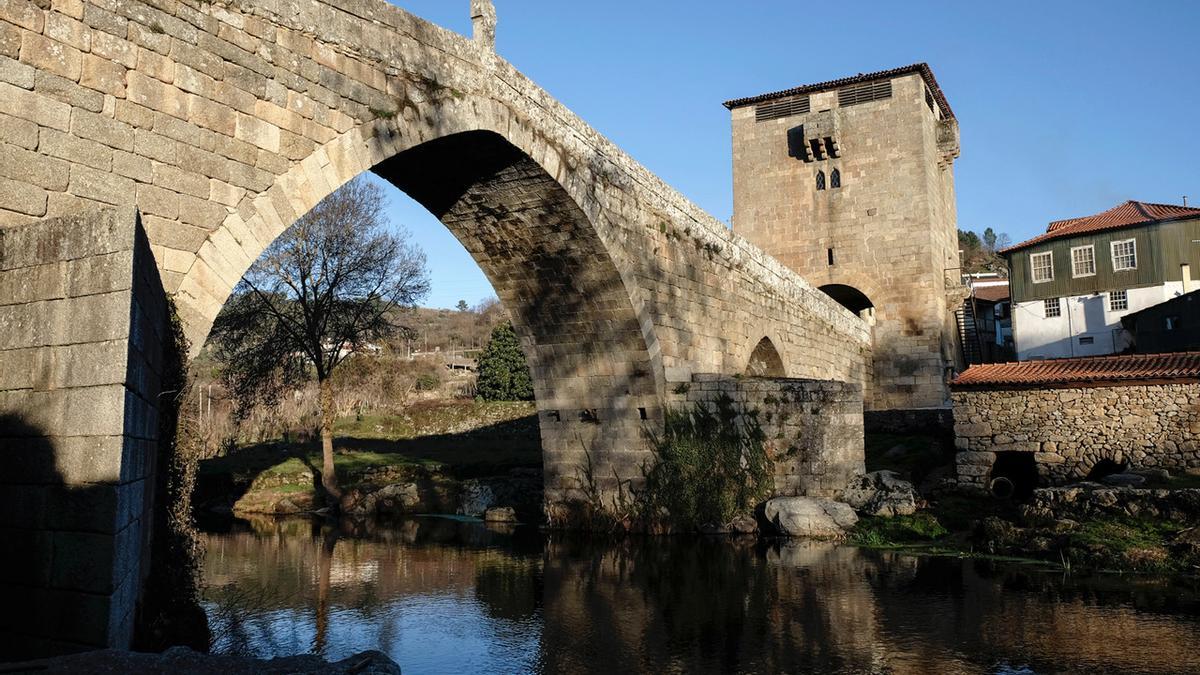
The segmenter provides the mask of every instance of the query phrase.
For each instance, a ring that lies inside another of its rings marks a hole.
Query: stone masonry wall
[[[0,442],[6,469],[0,473],[0,536],[6,543],[0,562],[0,594],[8,611],[0,613],[0,652],[7,657],[33,656],[101,647],[128,647],[147,560],[155,451],[162,340],[166,319],[165,299],[150,249],[132,208],[102,211],[89,218],[64,217],[0,231],[0,423]]]
[[[962,390],[953,392],[958,478],[962,484],[986,487],[998,452],[1033,452],[1042,482],[1056,484],[1084,478],[1101,459],[1138,467],[1178,470],[1200,467],[1200,383],[1183,383],[1052,389]]]
[[[837,497],[855,475],[864,473],[863,389],[860,384],[789,378],[730,377],[717,375],[697,374],[688,388],[675,396],[677,403],[712,405],[720,396],[728,396],[743,415],[753,413],[765,434],[767,452],[775,463],[775,495]]]
[[[753,104],[732,109],[734,214],[733,229],[817,286],[836,284],[851,286],[866,295],[874,306],[873,377],[867,392],[867,410],[948,408],[947,367],[954,364],[956,333],[952,310],[961,299],[958,288],[946,288],[947,277],[956,284],[958,243],[952,162],[958,154],[957,122],[926,102],[926,83],[918,72],[891,77],[892,97],[843,107],[835,88],[810,94],[810,112],[759,122]],[[806,138],[832,137],[838,145],[839,157],[806,162],[789,155],[788,132],[803,125]],[[835,168],[840,172],[841,187],[816,190],[816,173],[823,172],[827,180]]]

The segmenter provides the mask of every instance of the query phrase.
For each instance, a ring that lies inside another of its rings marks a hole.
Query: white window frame
[[[1128,311],[1129,307],[1128,290],[1115,290],[1108,293],[1108,307],[1110,312],[1121,312]],[[1115,294],[1121,294],[1123,306],[1123,308],[1118,308],[1114,306],[1115,300]]]
[[[1029,257],[1030,267],[1031,283],[1038,284],[1051,282],[1054,280],[1053,257],[1053,250],[1040,253],[1031,253]],[[1038,258],[1043,256],[1048,257],[1049,263],[1047,267],[1049,274],[1047,278],[1039,280],[1036,276],[1036,272],[1037,266],[1034,261]]]
[[[1113,269],[1115,272],[1137,270],[1137,254],[1136,239],[1130,239],[1121,240],[1111,242],[1110,246],[1110,250]],[[1118,266],[1118,258],[1117,247],[1129,243],[1132,247],[1131,251],[1132,265],[1125,267]]]
[[[1062,298],[1048,298],[1043,301],[1043,310],[1044,318],[1060,318],[1062,315]],[[1055,314],[1050,313],[1051,302],[1054,302]]]
[[[1096,263],[1094,245],[1075,246],[1070,249],[1071,256],[1072,278],[1078,278],[1096,276]],[[1091,272],[1080,273],[1077,268],[1080,261],[1076,261],[1076,252],[1086,250],[1091,253],[1090,261]]]

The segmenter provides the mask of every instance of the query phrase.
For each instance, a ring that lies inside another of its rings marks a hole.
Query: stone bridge
[[[240,277],[273,239],[326,195],[363,172],[373,171],[427,207],[453,232],[483,269],[512,317],[531,366],[543,438],[548,516],[562,518],[561,506],[581,496],[580,467],[590,458],[603,494],[611,496],[619,480],[636,479],[648,455],[644,430],[661,425],[664,407],[687,399],[694,378],[704,392],[755,388],[741,374],[862,383],[870,343],[867,325],[664,184],[493,52],[485,16],[474,41],[437,27],[380,0],[228,0],[0,0],[0,442],[29,462],[1,479],[2,526],[37,556],[3,582],[44,616],[0,628],[49,650],[128,644],[148,528],[165,309],[161,293],[171,293],[195,351]],[[832,477],[855,465],[853,439],[849,459],[825,462],[818,446],[808,460],[809,483],[793,480],[794,491],[829,489]],[[854,397],[835,422],[854,431]],[[861,418],[855,460],[861,467]]]

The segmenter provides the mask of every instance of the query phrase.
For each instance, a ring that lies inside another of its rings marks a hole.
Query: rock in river
[[[494,507],[486,510],[484,514],[484,521],[491,522],[514,523],[518,521],[515,510],[510,507]]]
[[[882,470],[856,477],[842,495],[842,499],[860,513],[876,516],[910,515],[916,512],[918,495],[913,485],[892,471]]]
[[[847,504],[826,499],[807,497],[777,497],[767,501],[764,508],[764,515],[780,532],[789,536],[823,539],[836,539],[844,536],[846,530],[854,525],[858,519],[853,508]]]

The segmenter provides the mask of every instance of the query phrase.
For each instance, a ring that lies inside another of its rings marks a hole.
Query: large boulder
[[[843,537],[848,529],[854,526],[858,519],[853,508],[846,504],[826,499],[807,497],[777,497],[767,501],[764,507],[764,514],[767,520],[774,525],[779,532],[788,536],[821,539],[838,539]]]
[[[510,507],[494,507],[486,510],[484,514],[484,520],[487,522],[510,523],[514,523],[518,522],[518,518],[514,509]]]
[[[892,471],[880,470],[856,477],[842,495],[842,499],[857,511],[867,515],[888,517],[913,514],[917,511],[919,496],[913,485]]]

